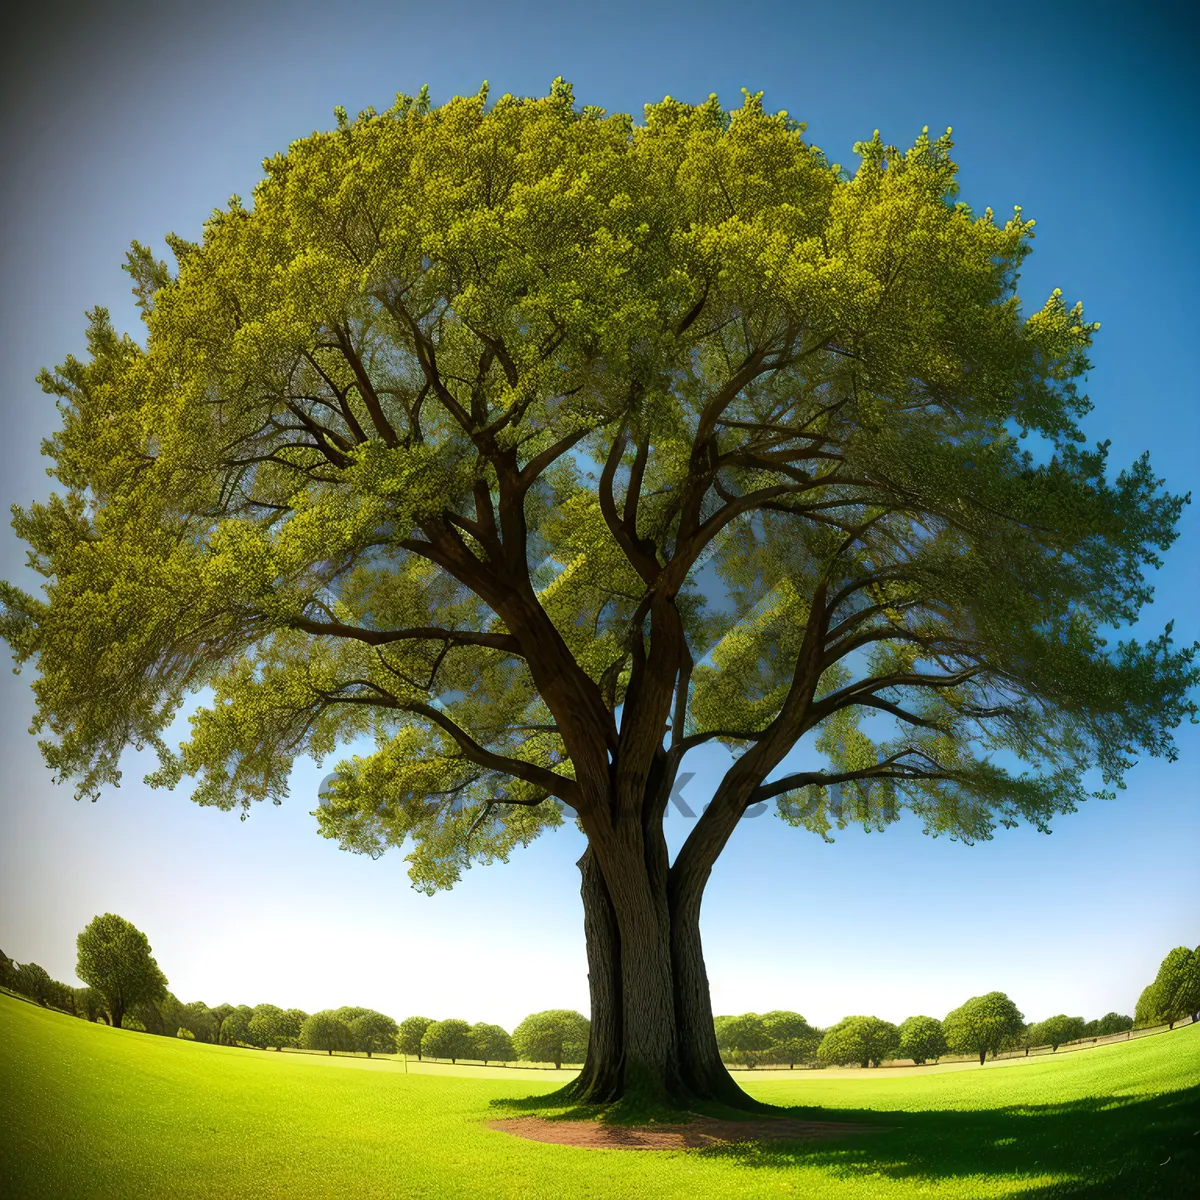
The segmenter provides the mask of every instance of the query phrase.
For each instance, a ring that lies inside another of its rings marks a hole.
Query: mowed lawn
[[[109,1029],[0,995],[0,1195],[7,1197],[338,1197],[766,1197],[1029,1197],[1108,1196],[1123,1199],[1200,1196],[1200,1027],[1027,1064],[920,1075],[892,1071],[831,1078],[805,1072],[787,1080],[745,1081],[756,1095],[797,1115],[869,1122],[887,1131],[820,1143],[781,1143],[679,1152],[584,1150],[526,1142],[486,1128],[485,1121],[511,1112],[504,1100],[553,1090],[559,1080],[496,1072],[408,1074],[394,1061],[282,1054],[217,1047]]]

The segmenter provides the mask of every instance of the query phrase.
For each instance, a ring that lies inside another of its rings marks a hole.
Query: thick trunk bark
[[[730,1078],[717,1049],[696,911],[673,909],[668,901],[665,874],[631,856],[609,869],[616,878],[611,888],[591,847],[579,861],[587,949],[592,1020],[585,1064],[579,1076],[557,1094],[565,1100],[590,1104],[609,1104],[619,1101],[686,1108],[715,1101],[743,1109],[762,1109]]]

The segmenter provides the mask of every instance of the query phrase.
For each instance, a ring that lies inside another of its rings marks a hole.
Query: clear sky
[[[9,34],[0,65],[4,143],[0,240],[0,500],[25,504],[48,490],[38,446],[57,418],[33,376],[84,348],[85,308],[107,305],[118,327],[142,337],[122,257],[134,237],[166,256],[164,233],[197,239],[203,219],[234,192],[250,197],[263,158],[333,121],[333,107],[382,109],[428,82],[435,104],[489,80],[493,93],[544,94],[556,74],[574,82],[578,102],[635,113],[666,94],[697,102],[714,91],[732,108],[745,85],[808,124],[808,138],[845,165],[875,128],[898,145],[953,125],[963,200],[1003,217],[1018,203],[1038,225],[1019,291],[1036,308],[1056,285],[1101,325],[1093,353],[1091,438],[1111,438],[1116,466],[1145,451],[1176,492],[1195,487],[1200,436],[1194,356],[1198,281],[1195,24],[1185,4],[1002,7],[939,3],[627,3],[325,3],[184,5],[127,1],[82,12],[46,6]],[[354,857],[317,835],[313,810],[322,769],[299,763],[290,800],[244,820],[144,786],[132,752],[122,787],[87,805],[52,784],[29,733],[32,675],[0,674],[0,947],[73,983],[75,935],[95,913],[117,911],[143,929],[179,998],[319,1008],[344,1004],[513,1025],[530,1010],[588,1006],[576,869],[582,837],[567,827],[433,899],[410,890],[402,856]],[[1051,837],[1023,827],[973,847],[925,837],[913,820],[874,834],[845,830],[831,846],[768,815],[745,822],[713,873],[702,920],[716,1012],[793,1008],[820,1025],[860,1011],[896,1020],[917,1012],[939,1016],[979,991],[1006,990],[1028,1017],[1129,1011],[1167,949],[1200,941],[1200,729],[1180,730],[1178,763],[1142,762],[1119,797],[1058,819]],[[1200,637],[1200,513],[1191,507],[1136,634],[1153,637],[1171,617],[1182,642]],[[719,749],[688,760],[687,804],[698,810],[724,765]],[[36,585],[8,528],[0,532],[0,577]],[[688,819],[674,810],[667,821],[676,842]]]

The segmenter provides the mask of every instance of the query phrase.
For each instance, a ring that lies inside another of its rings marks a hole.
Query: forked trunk
[[[753,1111],[763,1107],[746,1095],[731,1078],[718,1054],[700,938],[698,904],[671,904],[664,871],[634,855],[608,854],[610,880],[606,878],[591,846],[579,861],[588,962],[592,1021],[585,1063],[580,1075],[557,1094],[567,1101],[605,1105],[621,1101],[642,1105],[686,1108],[713,1101]]]

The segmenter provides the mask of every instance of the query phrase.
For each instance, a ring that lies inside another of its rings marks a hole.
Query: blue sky
[[[122,257],[134,237],[162,251],[166,231],[195,239],[204,218],[233,192],[250,196],[264,157],[333,122],[333,106],[382,108],[426,82],[436,103],[490,81],[493,93],[543,94],[556,74],[573,81],[579,102],[635,113],[666,94],[697,102],[713,91],[734,107],[745,85],[801,120],[832,160],[852,164],[851,144],[878,129],[897,145],[953,125],[963,200],[1003,216],[1019,203],[1038,233],[1019,288],[1029,307],[1057,286],[1097,321],[1088,436],[1112,441],[1115,466],[1145,451],[1176,492],[1196,485],[1200,422],[1192,363],[1200,259],[1195,214],[1193,27],[1183,6],[1049,5],[1027,12],[954,4],[741,4],[618,2],[603,6],[368,3],[213,6],[125,3],[99,16],[35,16],[9,40],[0,72],[6,144],[0,253],[0,499],[25,504],[48,489],[38,445],[57,417],[33,380],[38,369],[83,352],[84,309],[105,304],[119,327],[141,336]],[[29,734],[31,676],[0,676],[0,947],[73,981],[75,935],[96,912],[117,911],[143,928],[180,998],[319,1007],[348,1003],[512,1025],[532,1009],[588,1005],[576,869],[582,838],[569,826],[433,899],[410,890],[401,856],[353,857],[318,836],[312,811],[323,769],[299,763],[286,805],[256,810],[248,821],[142,786],[139,757],[130,753],[123,786],[86,805],[52,784]],[[1130,774],[1128,791],[1058,820],[1049,838],[1024,827],[973,847],[926,838],[912,820],[878,833],[845,830],[831,846],[768,815],[744,823],[713,874],[702,921],[717,1012],[795,1008],[820,1025],[858,1011],[898,1020],[917,1011],[939,1016],[972,994],[1004,989],[1029,1017],[1128,1011],[1168,948],[1199,943],[1200,729],[1182,729],[1178,762],[1145,761]],[[1172,617],[1181,642],[1200,637],[1200,523],[1192,506],[1136,633],[1151,637]],[[689,759],[688,805],[700,808],[724,764],[720,751]],[[7,528],[0,532],[0,577],[31,584],[21,547]],[[674,844],[687,824],[677,810],[667,820]]]

